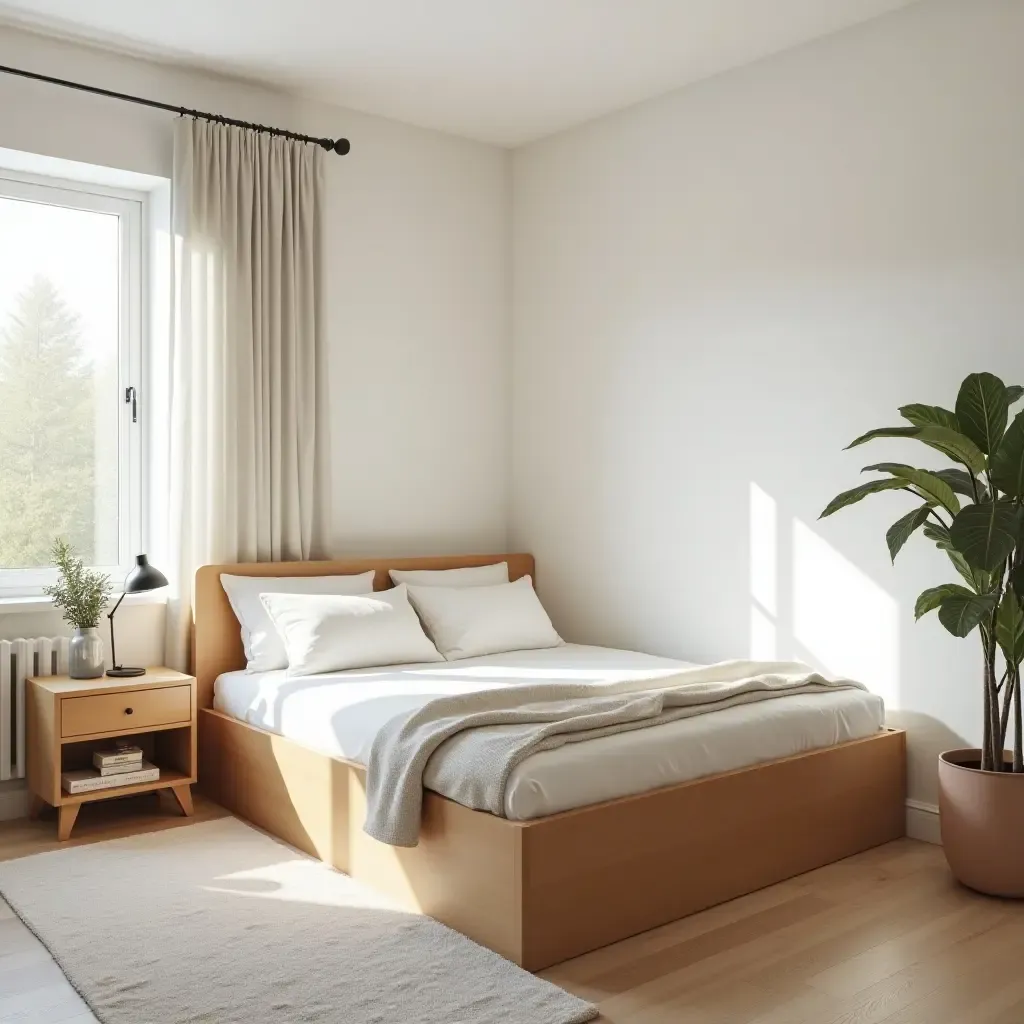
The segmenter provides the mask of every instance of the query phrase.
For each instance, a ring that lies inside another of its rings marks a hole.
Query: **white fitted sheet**
[[[731,708],[670,723],[566,745],[532,755],[514,769],[505,793],[505,814],[508,819],[527,820],[864,737],[884,727],[884,705],[879,696],[853,689],[820,694],[794,695]],[[216,679],[214,707],[227,715],[335,756],[365,764],[375,733],[393,716],[417,708],[436,696],[476,691],[549,679],[608,680],[673,674],[691,663],[607,648],[566,644],[556,648],[486,656],[451,663],[385,667],[292,678],[283,669],[263,673],[229,672]]]

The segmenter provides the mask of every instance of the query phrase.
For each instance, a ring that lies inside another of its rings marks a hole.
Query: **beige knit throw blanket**
[[[494,689],[437,698],[415,710],[389,720],[374,739],[367,765],[367,814],[364,829],[369,835],[392,846],[415,846],[418,842],[424,786],[468,807],[503,815],[506,784],[513,769],[525,758],[541,750],[718,711],[728,707],[791,695],[866,687],[849,680],[829,680],[801,663],[730,661],[664,676],[611,682],[552,682]]]

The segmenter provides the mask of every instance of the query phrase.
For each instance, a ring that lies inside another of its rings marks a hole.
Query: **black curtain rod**
[[[7,66],[0,65],[0,72],[97,95],[164,110],[181,115],[252,130],[301,142],[314,144],[343,156],[350,151],[350,143],[348,139],[317,138],[285,130],[249,123],[224,116],[177,106],[132,95],[83,84]]]

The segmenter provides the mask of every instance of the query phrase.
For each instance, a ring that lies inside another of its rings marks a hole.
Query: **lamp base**
[[[105,672],[107,676],[120,678],[125,677],[134,677],[144,675],[147,669],[140,667],[133,667],[115,666]]]

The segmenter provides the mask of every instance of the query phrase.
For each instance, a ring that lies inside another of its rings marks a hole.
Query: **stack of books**
[[[93,753],[93,768],[64,772],[61,777],[63,789],[71,795],[105,789],[158,781],[160,776],[160,769],[144,759],[141,747],[124,745],[98,750]]]

